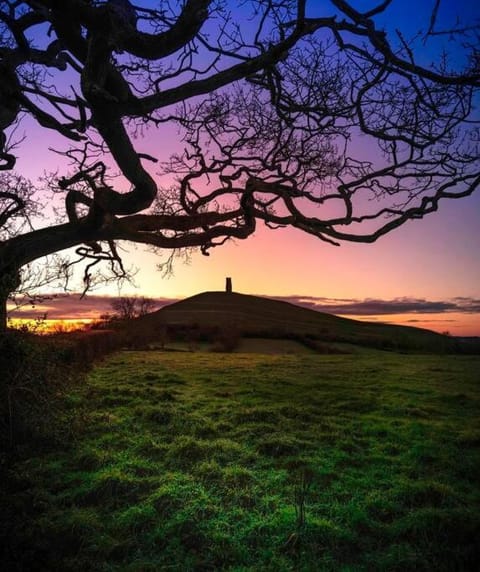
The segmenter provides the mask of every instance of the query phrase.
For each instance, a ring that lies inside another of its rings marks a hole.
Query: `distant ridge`
[[[341,342],[387,349],[399,349],[437,352],[455,350],[455,341],[447,336],[424,329],[413,327],[359,321],[340,317],[295,305],[291,303],[262,297],[222,291],[212,291],[198,294],[167,306],[136,320],[132,327],[150,330],[165,327],[183,327],[236,329],[242,336],[273,337],[307,336],[324,342]]]

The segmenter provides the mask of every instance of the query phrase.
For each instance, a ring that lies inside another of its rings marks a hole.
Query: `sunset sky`
[[[344,244],[339,247],[330,246],[298,231],[283,229],[273,231],[260,226],[254,236],[243,242],[231,242],[221,248],[213,249],[209,257],[194,253],[188,263],[178,259],[172,276],[165,278],[155,269],[159,258],[139,247],[123,245],[129,251],[124,253],[125,264],[139,269],[134,280],[137,287],[126,283],[122,288],[121,295],[143,295],[158,299],[159,305],[204,291],[223,290],[226,276],[232,277],[234,290],[241,293],[276,297],[348,317],[404,324],[449,332],[453,335],[480,335],[480,190],[473,197],[441,203],[439,211],[422,220],[410,222],[372,245]],[[118,286],[111,284],[96,290],[82,300],[73,293],[38,306],[36,312],[47,312],[49,318],[91,318],[109,309],[108,297],[119,295]],[[54,170],[61,165],[60,159],[37,141],[46,134],[39,128],[27,129],[29,124],[25,121],[23,127],[28,136],[22,147],[16,168],[20,172],[35,181],[45,170]],[[435,0],[425,0],[415,3],[415,17],[412,18],[412,2],[393,0],[394,25],[409,33],[426,25]],[[480,9],[476,0],[442,0],[442,18],[453,18],[459,12],[471,19],[480,17]],[[137,148],[166,160],[171,150],[170,137],[149,135],[145,140],[136,142]],[[360,8],[371,6],[374,2],[359,1],[353,4]],[[32,316],[31,308],[25,308],[25,316]],[[55,139],[49,131],[51,146],[55,146]]]

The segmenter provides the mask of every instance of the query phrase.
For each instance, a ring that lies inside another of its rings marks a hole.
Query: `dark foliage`
[[[62,406],[64,396],[81,374],[87,370],[94,361],[120,346],[122,339],[116,332],[96,332],[40,337],[29,333],[10,330],[0,336],[0,435],[1,449],[7,454],[16,452],[24,443],[48,444],[50,440],[57,438],[63,440],[68,438],[70,420],[68,414],[63,424],[62,417],[66,413]],[[60,432],[59,436],[52,434],[52,428],[57,428]]]

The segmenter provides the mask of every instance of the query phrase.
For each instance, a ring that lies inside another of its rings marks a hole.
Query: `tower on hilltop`
[[[225,288],[227,293],[232,293],[232,281],[231,277],[226,277],[226,286]]]

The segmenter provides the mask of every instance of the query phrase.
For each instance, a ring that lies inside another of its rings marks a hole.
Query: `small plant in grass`
[[[308,496],[312,486],[314,474],[312,470],[306,467],[299,472],[296,483],[294,486],[294,502],[296,518],[296,523],[297,529],[302,529],[306,522],[306,507]]]
[[[307,513],[306,509],[308,498],[313,482],[314,474],[312,470],[300,463],[300,467],[292,474],[291,479],[293,482],[293,503],[295,511],[295,530],[288,537],[283,546],[283,550],[290,553],[297,553],[299,549],[301,540],[306,531],[307,519]]]

